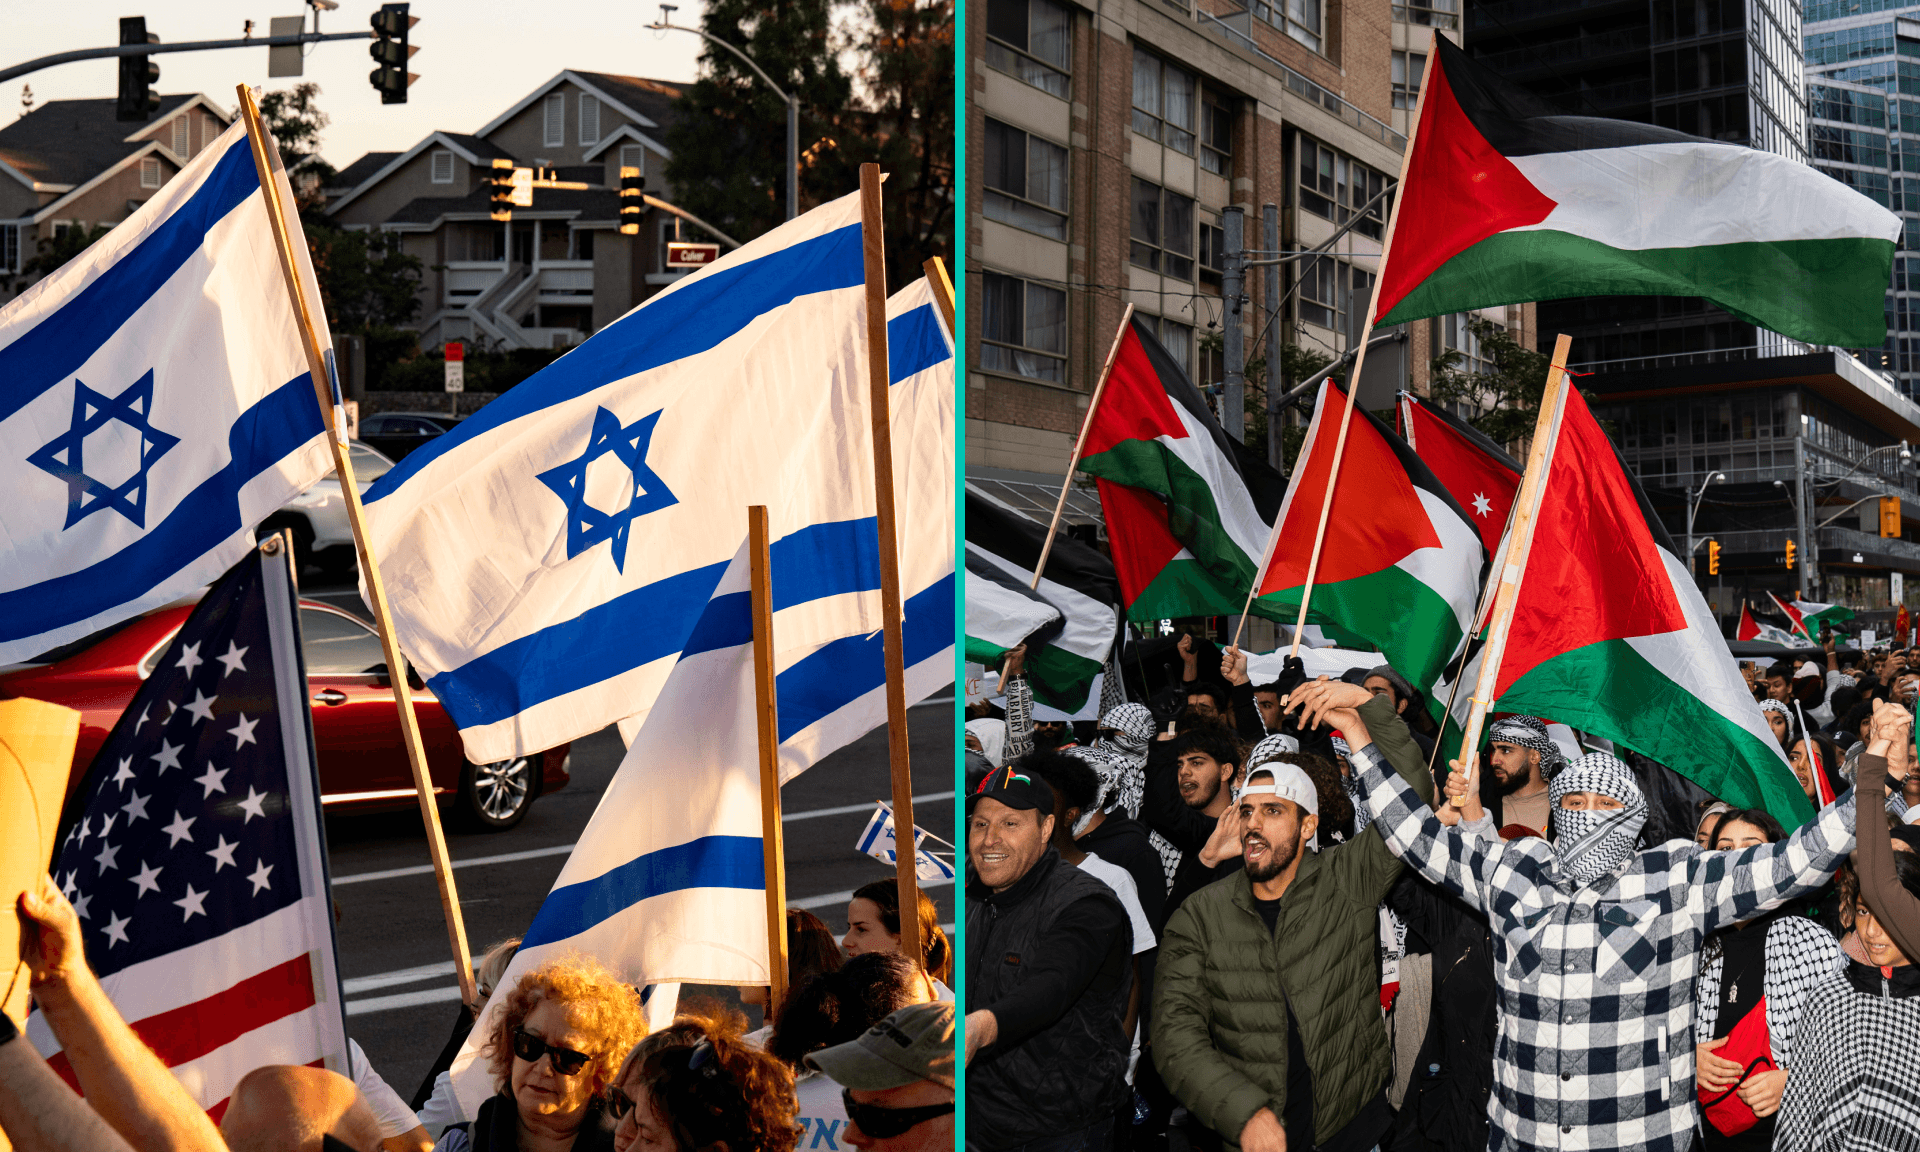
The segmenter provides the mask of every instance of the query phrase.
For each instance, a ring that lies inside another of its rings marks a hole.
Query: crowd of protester
[[[898,888],[891,880],[863,886],[848,904],[844,939],[809,911],[788,912],[788,991],[772,1012],[767,988],[741,989],[741,1003],[761,1009],[767,1026],[749,1034],[744,1012],[716,1001],[686,1002],[670,1024],[649,1033],[640,992],[593,959],[576,954],[546,961],[503,983],[520,941],[504,941],[489,949],[475,968],[475,1003],[463,1005],[453,1033],[409,1105],[385,1083],[352,1040],[341,1072],[313,1066],[267,1065],[243,1076],[211,1116],[122,1018],[85,962],[76,910],[48,877],[19,900],[24,968],[32,999],[79,1091],[73,1091],[10,1018],[0,1013],[0,1149],[39,1152],[780,1152],[849,1146],[864,1152],[951,1152],[954,1146],[956,1014],[951,995],[952,951],[931,899],[919,896],[921,956],[901,955]],[[449,1067],[469,1044],[492,1091],[471,1115],[463,1109]]]
[[[968,723],[967,1145],[982,1152],[1279,1152],[1511,1148],[1920,1149],[1920,974],[1920,823],[1912,718],[1920,650],[1858,654],[1826,644],[1823,659],[1742,665],[1764,719],[1813,814],[1788,832],[1775,812],[1731,806],[1648,758],[1537,716],[1490,715],[1482,755],[1450,767],[1422,694],[1387,666],[1309,680],[1296,661],[1276,683],[1253,683],[1243,654],[1185,634],[1160,647],[1164,683],[1142,665],[1124,704],[1112,663],[1097,723],[1037,720],[1018,648],[1001,665],[1002,707],[977,702]],[[1869,818],[1854,825],[1856,783]]]

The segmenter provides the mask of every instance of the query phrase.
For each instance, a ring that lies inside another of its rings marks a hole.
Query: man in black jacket
[[[1130,1043],[1122,1022],[1130,988],[1132,937],[1128,915],[1111,889],[1095,877],[1065,863],[1050,845],[1054,823],[1052,790],[1016,765],[994,771],[968,799],[966,1140],[969,1152],[1108,1152],[1115,1144],[1115,1121],[1130,1098],[1125,1079]]]
[[[1204,851],[1231,799],[1233,784],[1244,752],[1233,732],[1221,724],[1196,725],[1169,739],[1157,740],[1149,750],[1141,818],[1182,854],[1164,909],[1169,918],[1187,896],[1215,880],[1237,873],[1241,866],[1237,850],[1229,851],[1216,861],[1203,860]]]

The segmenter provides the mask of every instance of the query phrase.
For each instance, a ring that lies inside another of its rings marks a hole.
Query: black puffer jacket
[[[1493,1085],[1493,1055],[1497,1031],[1497,998],[1490,931],[1486,918],[1418,876],[1408,872],[1397,881],[1386,903],[1408,924],[1407,950],[1432,952],[1433,986],[1427,1029],[1417,1053],[1407,1093],[1383,1146],[1391,1152],[1481,1152],[1488,1146],[1489,1124],[1488,1104]]]

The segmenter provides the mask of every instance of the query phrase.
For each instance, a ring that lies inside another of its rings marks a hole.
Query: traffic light
[[[491,220],[498,222],[509,222],[511,218],[514,185],[513,181],[514,165],[512,159],[496,158],[491,161],[489,180],[490,190]]]
[[[1790,570],[1794,568],[1797,548],[1793,540],[1788,539],[1785,544],[1785,566]]]
[[[635,235],[639,233],[644,212],[644,191],[645,181],[638,167],[624,166],[620,168],[620,186],[619,231],[626,235]]]
[[[1879,535],[1883,538],[1900,538],[1903,533],[1901,499],[1896,497],[1881,497],[1879,501]]]
[[[407,102],[407,89],[418,76],[407,71],[407,63],[418,48],[409,44],[409,30],[419,19],[409,16],[409,3],[386,3],[370,18],[376,40],[370,48],[370,54],[378,65],[370,75],[372,86],[381,94],[382,104],[402,104]]]
[[[1720,559],[1721,547],[1716,540],[1709,540],[1707,545],[1708,559],[1708,570],[1710,575],[1718,575],[1720,570]]]
[[[148,55],[128,55],[119,57],[118,88],[115,120],[145,122],[159,109],[160,96],[151,90],[160,77],[160,68]],[[156,44],[160,37],[147,31],[144,17],[120,18],[120,46]]]

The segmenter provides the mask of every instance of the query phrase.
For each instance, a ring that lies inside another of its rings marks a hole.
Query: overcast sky
[[[419,46],[410,70],[419,74],[404,105],[383,106],[367,78],[373,66],[364,41],[308,45],[303,78],[268,79],[265,47],[160,55],[160,93],[199,92],[229,111],[235,106],[235,85],[243,82],[271,89],[310,80],[321,85],[320,107],[331,117],[321,154],[339,168],[367,151],[404,151],[434,129],[471,133],[565,67],[685,82],[695,77],[701,38],[688,32],[644,30],[658,16],[657,0],[517,0],[413,0],[412,44]],[[0,69],[59,52],[116,44],[120,16],[141,15],[164,42],[239,38],[246,20],[255,20],[255,36],[266,36],[269,18],[308,12],[298,0],[113,0],[0,0]],[[36,104],[58,99],[111,98],[116,94],[116,63],[111,59],[64,64],[0,84],[0,126],[19,116],[22,84],[30,84]],[[321,15],[322,32],[365,31],[377,2],[342,0],[339,9]],[[701,0],[681,0],[673,22],[697,26]]]

